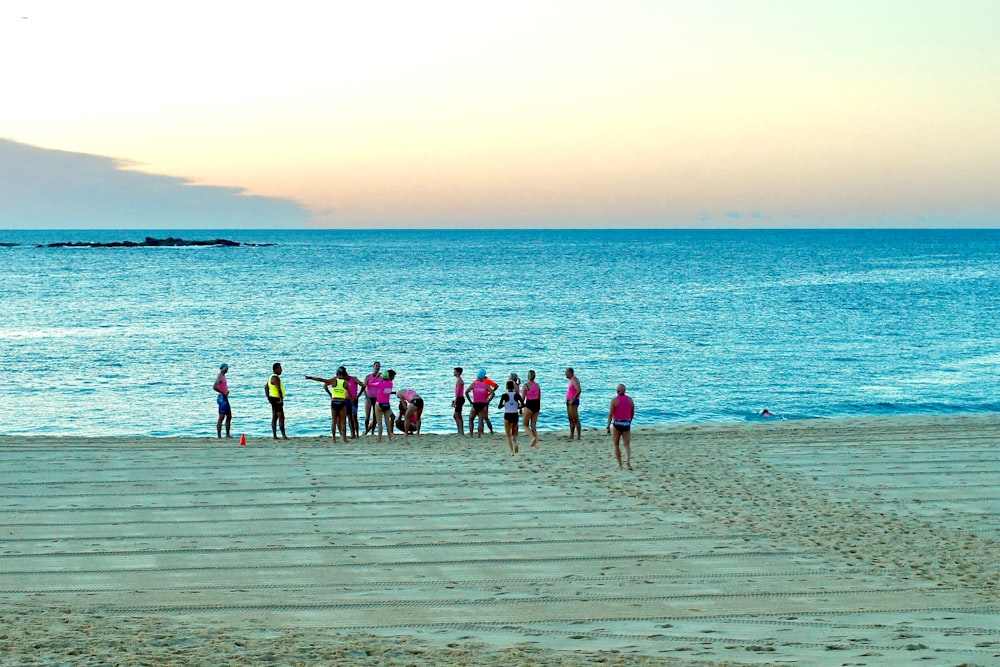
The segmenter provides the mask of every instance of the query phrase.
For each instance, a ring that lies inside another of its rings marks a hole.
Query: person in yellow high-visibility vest
[[[280,363],[274,363],[272,367],[272,374],[269,378],[265,386],[265,395],[271,405],[272,411],[272,433],[276,440],[279,427],[283,438],[288,440],[285,429],[285,417],[283,408],[285,396],[285,388],[280,378],[282,371],[282,367]]]
[[[339,428],[342,436],[343,442],[347,442],[346,428],[349,397],[349,376],[345,367],[341,366],[337,370],[335,377],[330,379],[314,376],[305,376],[305,379],[322,382],[324,389],[331,399],[331,432],[334,439],[336,439],[337,429]]]

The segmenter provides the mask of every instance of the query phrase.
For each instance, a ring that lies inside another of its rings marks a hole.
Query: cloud
[[[57,228],[122,229],[245,228],[285,228],[302,226],[310,217],[310,211],[292,200],[249,195],[241,188],[196,185],[183,178],[132,171],[133,163],[116,158],[40,148],[0,138],[0,228],[52,229]]]

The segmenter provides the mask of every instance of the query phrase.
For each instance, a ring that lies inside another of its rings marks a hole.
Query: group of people
[[[354,377],[341,365],[331,379],[307,374],[304,379],[321,383],[331,402],[331,434],[335,440],[339,432],[344,443],[361,435],[359,414],[362,399],[365,405],[365,426],[363,435],[376,435],[380,443],[384,433],[391,442],[394,431],[400,431],[406,436],[420,434],[425,401],[414,388],[394,389],[395,370],[383,370],[377,360],[364,378]],[[504,428],[510,455],[519,453],[518,436],[522,425],[531,438],[531,447],[539,445],[537,423],[541,408],[541,390],[534,370],[529,370],[523,383],[516,373],[511,373],[506,381],[497,406],[504,414]],[[458,435],[465,436],[464,406],[467,401],[471,407],[468,419],[468,435],[482,437],[484,430],[495,433],[489,415],[489,406],[497,395],[499,384],[488,377],[484,369],[479,370],[474,381],[467,386],[463,378],[463,368],[455,367],[453,373],[455,380],[453,407]],[[611,434],[618,467],[623,468],[622,449],[625,453],[624,466],[632,470],[630,458],[631,424],[635,414],[634,403],[620,383],[610,404],[606,431]],[[287,439],[284,410],[285,387],[281,378],[283,370],[280,363],[275,363],[263,390],[272,410],[271,426],[273,437]],[[222,363],[212,389],[217,393],[218,410],[217,435],[221,439],[224,424],[227,438],[231,436],[232,411],[227,380],[228,364]],[[564,375],[568,381],[565,399],[571,439],[583,437],[579,411],[582,386],[572,368],[567,368]],[[398,414],[392,411],[394,397],[398,402]]]

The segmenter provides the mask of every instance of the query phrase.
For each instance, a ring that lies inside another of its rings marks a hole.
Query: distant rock
[[[57,242],[44,245],[39,244],[35,247],[59,248],[66,247],[76,248],[81,247],[96,248],[169,247],[188,247],[192,246],[259,247],[276,245],[269,243],[258,244],[250,243],[242,243],[226,239],[198,240],[188,240],[171,237],[160,239],[147,236],[143,242],[126,241],[106,242]]]

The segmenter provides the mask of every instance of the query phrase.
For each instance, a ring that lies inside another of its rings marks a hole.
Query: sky
[[[256,3],[220,1],[6,0],[0,10],[0,87],[0,226],[251,227],[655,227],[1000,226],[1000,2],[993,0],[558,0],[285,1]]]

